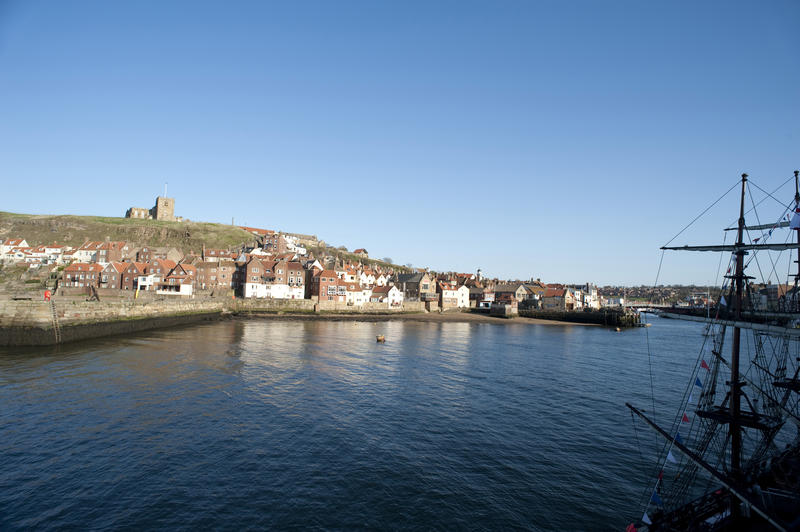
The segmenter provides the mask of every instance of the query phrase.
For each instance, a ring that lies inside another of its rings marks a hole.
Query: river
[[[232,320],[70,344],[50,349],[0,348],[0,530],[67,528],[175,529],[354,528],[450,529],[619,530],[641,516],[640,500],[651,475],[655,434],[638,421],[635,430],[626,400],[651,411],[651,374],[656,398],[656,418],[678,402],[702,341],[702,325],[653,318],[653,327],[614,332],[600,327],[519,323],[462,323]],[[378,333],[387,336],[385,345],[374,342]]]

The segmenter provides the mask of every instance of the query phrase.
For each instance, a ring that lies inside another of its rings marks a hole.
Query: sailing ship
[[[748,174],[742,174],[738,224],[725,230],[737,235],[733,244],[665,247],[661,250],[729,253],[730,261],[715,311],[711,316],[674,314],[669,317],[704,322],[709,327],[674,422],[667,428],[656,423],[649,413],[626,402],[630,411],[660,436],[660,450],[653,477],[642,498],[641,521],[628,526],[628,530],[668,531],[686,530],[800,530],[800,342],[798,285],[800,281],[800,187],[797,170],[794,174],[795,194],[773,224],[746,225],[745,209],[748,186]],[[768,303],[756,292],[747,268],[756,257],[771,252],[787,252],[791,258],[783,261],[796,264],[780,297]]]

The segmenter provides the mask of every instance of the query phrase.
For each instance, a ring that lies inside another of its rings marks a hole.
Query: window
[[[252,267],[252,271],[255,273],[258,273],[259,272],[259,268],[258,267],[254,267],[253,269]]]

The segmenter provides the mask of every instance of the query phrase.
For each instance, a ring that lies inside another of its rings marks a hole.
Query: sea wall
[[[347,314],[382,315],[407,312],[423,312],[423,303],[412,302],[400,307],[390,308],[387,304],[369,303],[358,307],[327,301],[319,303],[312,300],[198,298],[169,297],[88,301],[84,298],[68,297],[55,297],[52,302],[0,300],[0,345],[47,345],[63,342],[172,326],[216,318],[224,314]]]
[[[414,301],[404,302],[400,307],[389,307],[387,303],[369,302],[359,306],[349,306],[342,302],[328,301],[323,300],[318,303],[318,310],[322,312],[349,313],[378,314],[413,312],[425,312],[425,306],[424,302]]]
[[[115,301],[91,302],[83,300],[56,298],[52,303],[43,301],[0,301],[0,345],[48,345],[63,342],[179,325],[218,317],[223,312],[222,303],[213,301],[172,300],[168,301]]]
[[[601,309],[590,311],[572,311],[550,310],[519,310],[519,316],[526,317],[566,322],[579,323],[595,324],[615,327],[632,327],[639,323],[639,316],[633,313],[616,310]]]

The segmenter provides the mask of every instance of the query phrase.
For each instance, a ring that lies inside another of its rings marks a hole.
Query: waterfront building
[[[71,287],[82,287],[99,286],[100,281],[100,277],[103,267],[98,264],[88,263],[72,263],[65,268],[63,273],[62,286]]]
[[[418,272],[407,274],[397,274],[394,279],[394,284],[403,292],[405,300],[414,301],[437,301],[438,297],[435,284],[427,272]]]
[[[122,262],[110,262],[102,269],[99,286],[102,288],[115,289],[122,289],[122,281],[123,275],[128,265]]]
[[[382,285],[384,286],[376,286],[372,288],[369,301],[379,303],[387,303],[389,307],[398,307],[402,305],[404,300],[402,292],[395,286]]]

